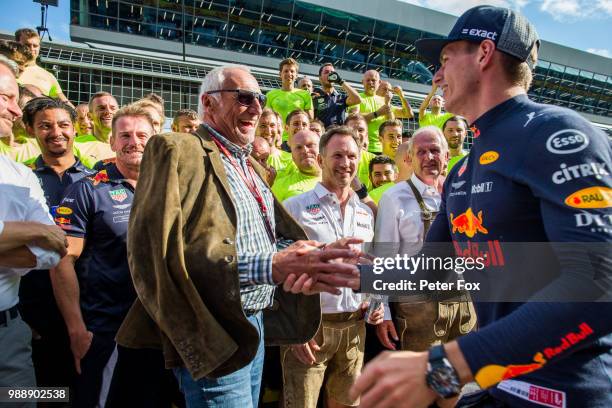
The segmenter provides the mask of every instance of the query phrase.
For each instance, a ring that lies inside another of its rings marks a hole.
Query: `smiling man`
[[[102,91],[93,95],[89,101],[89,116],[92,122],[93,130],[92,134],[78,136],[75,140],[76,146],[80,152],[83,161],[95,163],[101,160],[115,158],[115,153],[111,148],[109,141],[112,134],[112,121],[115,114],[119,108],[117,101],[110,93]]]
[[[282,201],[299,194],[312,190],[321,178],[321,170],[317,160],[320,137],[315,133],[307,129],[299,131],[291,137],[291,140],[293,165],[285,167],[285,169],[279,172],[272,187],[272,191],[278,200]]]
[[[448,147],[441,130],[433,125],[418,129],[407,143],[407,157],[414,173],[408,180],[395,184],[385,192],[379,202],[376,224],[376,239],[377,247],[382,247],[380,256],[393,256],[398,253],[412,256],[418,253],[433,219],[427,215],[436,215],[440,208],[443,176],[448,158]],[[416,295],[394,305],[395,317],[395,326],[388,306],[385,311],[385,321],[377,327],[377,334],[382,344],[389,349],[396,349],[391,339],[400,342],[402,350],[423,351],[435,344],[444,343],[470,331],[475,323],[475,317],[468,302],[439,302]]]
[[[464,117],[458,116],[452,116],[444,123],[442,130],[449,146],[449,155],[450,157],[447,168],[448,173],[456,163],[468,154],[463,148],[463,144],[467,135],[468,124]]]
[[[284,401],[289,407],[315,408],[325,379],[325,399],[329,408],[353,407],[359,402],[348,396],[350,386],[360,373],[363,362],[365,341],[365,324],[364,313],[367,306],[364,296],[344,287],[339,295],[321,293],[322,323],[315,337],[308,342],[281,348]],[[302,226],[309,238],[325,243],[330,243],[343,238],[358,246],[363,242],[371,242],[374,235],[374,216],[368,206],[362,203],[351,187],[351,182],[356,176],[360,155],[359,138],[351,128],[342,126],[331,129],[322,136],[317,160],[322,170],[322,179],[312,190],[286,200],[284,204],[288,211]],[[382,311],[378,311],[380,317],[382,322]]]
[[[355,395],[362,393],[362,407],[429,406],[434,400],[458,396],[464,383],[476,381],[483,390],[459,399],[457,407],[612,407],[610,376],[612,369],[612,308],[610,289],[610,232],[609,223],[612,205],[612,178],[608,175],[583,173],[557,184],[554,173],[567,166],[589,166],[612,162],[612,149],[609,138],[580,115],[568,109],[531,101],[527,94],[538,58],[540,43],[535,27],[522,15],[510,9],[490,6],[480,6],[469,9],[459,17],[447,37],[417,40],[416,47],[423,58],[440,66],[432,81],[442,90],[449,110],[464,117],[478,131],[469,155],[449,172],[441,200],[440,211],[427,235],[427,242],[452,242],[458,256],[494,243],[500,247],[501,262],[491,263],[481,274],[494,286],[504,274],[527,289],[518,297],[505,297],[512,292],[512,285],[499,284],[491,289],[501,295],[488,302],[478,302],[479,293],[473,293],[480,329],[442,345],[433,346],[429,351],[389,353],[372,361],[353,388]],[[536,254],[508,249],[507,243],[523,244],[530,249],[538,242],[546,242]],[[460,214],[470,218],[468,230],[452,223]],[[586,216],[601,221],[591,226],[582,225]],[[493,251],[485,249],[481,254],[494,257]],[[562,248],[553,243],[573,243]],[[481,227],[476,234],[474,224]]]
[[[227,66],[210,70],[200,87],[199,108],[202,124],[194,134],[176,133],[157,135],[149,142],[142,163],[142,172],[130,217],[128,244],[130,267],[138,297],[116,337],[120,345],[130,348],[162,348],[167,367],[172,367],[181,385],[188,407],[255,407],[258,403],[264,352],[263,336],[273,344],[292,344],[305,342],[315,334],[320,320],[319,297],[288,294],[274,289],[291,274],[300,277],[305,274],[315,279],[315,290],[338,293],[337,286],[358,287],[355,265],[327,262],[338,257],[354,258],[359,254],[345,245],[321,249],[317,243],[301,241],[307,236],[274,197],[262,178],[263,170],[250,155],[257,125],[266,99],[248,68],[243,66]],[[273,310],[262,312],[274,304],[279,306]]]
[[[280,62],[279,67],[279,74],[282,84],[282,88],[270,90],[267,94],[267,101],[266,106],[279,113],[283,121],[284,127],[287,123],[287,117],[289,113],[297,109],[301,109],[307,112],[309,120],[314,117],[312,99],[309,91],[295,87],[295,82],[298,76],[299,66],[298,62],[292,58],[288,58]],[[283,142],[287,142],[289,135],[286,129],[282,137]]]
[[[76,112],[72,107],[58,100],[46,97],[40,97],[30,100],[23,108],[23,120],[28,134],[35,137],[42,152],[30,166],[41,184],[51,216],[56,217],[64,211],[64,207],[59,206],[63,193],[68,187],[86,176],[91,176],[94,172],[82,164],[73,154],[73,145],[75,134]],[[38,334],[32,341],[33,361],[39,386],[73,386],[75,373],[68,334],[55,300],[48,270],[34,270],[24,277],[20,289],[20,308],[26,321]]]
[[[129,105],[115,114],[111,126],[110,146],[118,159],[94,175],[82,179],[66,189],[54,220],[68,235],[68,253],[50,274],[57,302],[67,327],[77,376],[73,402],[76,406],[93,406],[99,403],[104,406],[107,390],[101,386],[110,381],[114,367],[115,335],[136,296],[130,275],[126,244],[129,219],[134,192],[140,173],[140,165],[145,146],[154,131],[151,117],[145,109]]]

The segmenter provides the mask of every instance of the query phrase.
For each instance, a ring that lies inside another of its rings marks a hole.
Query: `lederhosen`
[[[461,294],[461,301],[438,301],[431,295],[424,294],[411,296],[398,303],[392,303],[392,307],[397,333],[401,341],[401,350],[423,351],[427,350],[433,345],[445,343],[469,332],[476,326],[476,313],[468,294]],[[410,179],[407,181],[421,210],[421,217],[424,227],[424,238],[429,229],[438,212],[427,207],[420,193]]]

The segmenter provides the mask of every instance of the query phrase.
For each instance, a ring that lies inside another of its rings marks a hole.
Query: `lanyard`
[[[260,212],[262,216],[268,237],[273,245],[276,243],[276,239],[270,218],[269,213],[262,194],[257,186],[255,179],[255,172],[249,160],[246,158],[246,164],[248,171],[248,175],[238,163],[235,158],[223,144],[211,133],[211,137],[220,150],[227,158],[247,187],[259,206]]]

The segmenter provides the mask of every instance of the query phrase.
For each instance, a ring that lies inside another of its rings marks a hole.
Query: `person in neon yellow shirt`
[[[89,108],[88,104],[83,104],[76,105],[77,119],[75,125],[75,129],[77,132],[77,137],[92,134],[93,130],[93,125],[91,119],[89,115]]]
[[[291,154],[280,149],[282,130],[282,121],[278,113],[269,108],[264,108],[261,115],[256,128],[256,136],[260,137],[266,140],[270,147],[270,153],[266,161],[268,165],[275,169],[277,173],[292,163],[292,159]]]
[[[373,194],[379,198],[378,194],[379,188],[387,184],[393,185],[397,174],[394,160],[385,155],[379,155],[370,160],[369,171],[369,175],[373,188],[368,194],[377,204],[377,200],[373,196]]]
[[[394,120],[389,120],[382,123],[379,128],[379,137],[382,147],[382,154],[387,156],[393,160],[395,160],[396,151],[402,142],[402,122],[396,119]]]
[[[364,88],[364,92],[360,93],[361,103],[358,108],[359,113],[363,115],[368,125],[369,147],[369,151],[373,153],[379,153],[383,150],[378,135],[378,129],[383,122],[394,117],[401,118],[409,118],[413,117],[413,113],[409,105],[403,96],[403,90],[399,87],[393,88],[393,92],[397,94],[404,106],[398,108],[392,107],[391,102],[392,93],[389,93],[384,96],[379,96],[376,93],[380,85],[380,74],[375,70],[365,71],[362,81]]]
[[[364,117],[358,113],[353,113],[347,117],[344,124],[355,131],[360,141],[360,153],[361,157],[358,165],[357,178],[366,188],[369,191],[373,189],[373,186],[370,178],[369,167],[370,162],[376,155],[368,151],[369,142],[368,131],[368,125]]]
[[[116,99],[109,92],[98,92],[91,97],[89,103],[89,115],[92,121],[93,127],[93,133],[91,134],[78,136],[75,140],[75,146],[81,153],[81,159],[84,163],[95,162],[116,157],[110,146],[109,142],[111,134],[113,117],[119,107]]]
[[[291,143],[292,155],[294,166],[288,166],[278,174],[272,187],[272,191],[276,198],[281,202],[289,198],[303,193],[312,190],[321,179],[321,170],[317,161],[317,157],[319,153],[319,136],[308,129],[297,132],[292,138]]]
[[[73,106],[63,92],[60,85],[55,76],[36,64],[36,60],[39,56],[41,39],[37,32],[28,28],[23,28],[15,31],[15,40],[29,48],[32,54],[32,59],[27,63],[23,73],[18,77],[18,82],[22,84],[32,84],[39,88],[43,94],[52,98],[60,100]]]
[[[447,174],[451,170],[454,165],[462,158],[468,154],[463,148],[463,144],[467,134],[467,129],[468,127],[466,119],[460,116],[451,116],[444,124],[442,128],[443,133],[448,145],[450,158],[447,167]]]
[[[445,103],[444,99],[441,95],[437,95],[436,92],[438,88],[438,85],[434,83],[431,90],[427,96],[423,101],[419,108],[419,127],[423,127],[432,125],[442,129],[443,125],[447,119],[453,116],[453,114],[448,112],[444,113],[442,111]],[[427,107],[430,107],[430,112],[426,112]]]
[[[395,166],[398,171],[397,172],[394,182],[388,182],[383,184],[369,192],[370,197],[378,206],[378,203],[384,193],[395,184],[408,180],[412,174],[412,168],[409,154],[408,153],[410,145],[408,141],[401,144],[396,151],[395,162]]]
[[[310,119],[314,118],[312,99],[310,93],[304,89],[295,88],[294,84],[299,70],[299,65],[295,59],[291,58],[287,58],[279,63],[279,73],[282,84],[280,89],[271,90],[266,94],[267,98],[266,107],[270,108],[278,113],[281,117],[285,126],[287,115],[291,112],[297,109],[301,109],[307,112]],[[289,135],[285,130],[282,137],[283,142],[287,142]]]
[[[11,150],[10,158],[11,156],[15,161],[23,163],[32,158],[36,158],[41,154],[41,150],[35,138],[28,134],[22,118],[18,118],[13,123],[13,131],[12,136],[6,142]],[[19,85],[19,107],[23,110],[27,103],[33,99],[42,96],[42,95],[39,89],[32,85]]]
[[[288,135],[287,143],[291,146],[291,140],[294,135],[298,132],[302,130],[309,129],[310,125],[310,118],[307,112],[300,109],[296,109],[288,114],[285,123],[285,130]]]

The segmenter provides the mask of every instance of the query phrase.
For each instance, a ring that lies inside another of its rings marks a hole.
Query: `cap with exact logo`
[[[539,47],[540,41],[534,26],[522,15],[510,9],[491,6],[478,6],[468,10],[459,17],[449,34],[446,38],[427,38],[416,41],[416,47],[420,55],[432,63],[438,64],[442,49],[449,43],[463,40],[480,43],[487,38],[496,44],[496,49],[528,63],[532,70],[536,62],[531,55],[534,47]]]

